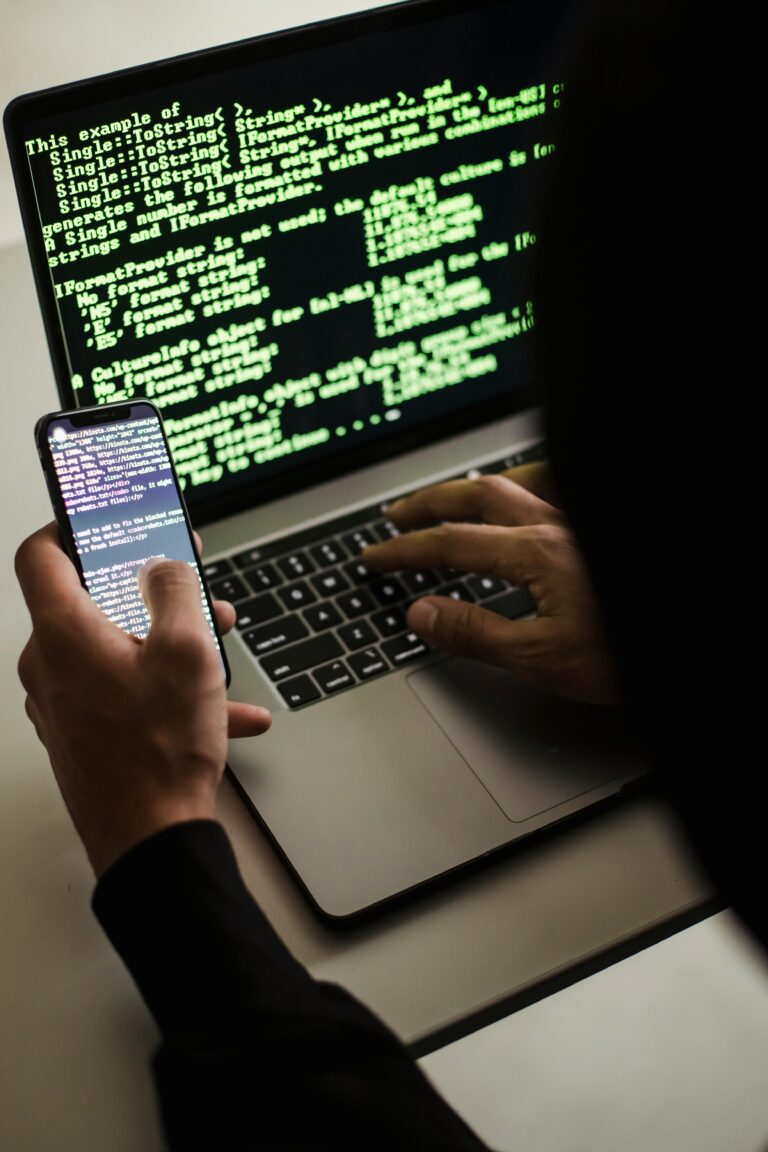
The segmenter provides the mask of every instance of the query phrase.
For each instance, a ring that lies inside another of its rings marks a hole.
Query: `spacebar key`
[[[344,649],[332,634],[318,636],[277,653],[264,658],[260,662],[262,668],[274,682],[297,674],[317,665],[329,662],[344,654]]]

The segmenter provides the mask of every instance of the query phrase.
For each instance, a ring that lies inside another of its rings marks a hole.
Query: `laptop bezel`
[[[50,116],[77,111],[93,104],[142,92],[151,76],[153,91],[172,86],[180,79],[188,80],[311,50],[376,33],[459,14],[514,6],[515,0],[406,0],[400,3],[298,27],[153,62],[20,96],[5,109],[4,124],[26,239],[60,401],[65,408],[78,407],[78,397],[72,386],[66,350],[35,205],[35,193],[24,145],[25,131]],[[314,461],[310,471],[299,465],[282,475],[261,480],[256,477],[241,489],[200,499],[191,492],[186,496],[196,524],[203,526],[352,472],[372,463],[378,463],[530,408],[538,399],[534,380],[493,399],[441,416],[420,426],[391,434],[384,440],[342,450],[326,460]]]

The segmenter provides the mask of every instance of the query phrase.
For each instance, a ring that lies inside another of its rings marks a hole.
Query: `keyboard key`
[[[437,573],[432,570],[413,570],[399,572],[399,578],[410,592],[418,595],[424,593],[438,585],[439,581]]]
[[[342,618],[336,607],[332,604],[326,603],[307,609],[304,613],[304,618],[315,632],[319,632],[342,623]]]
[[[349,657],[348,662],[360,680],[367,680],[388,671],[389,666],[376,648],[370,648]]]
[[[359,590],[339,597],[336,602],[348,619],[353,619],[374,610],[376,606],[373,600],[367,592],[363,590]]]
[[[308,675],[302,675],[292,680],[281,683],[278,688],[286,702],[291,708],[297,708],[317,700],[321,699],[321,694]]]
[[[358,554],[365,548],[377,542],[371,531],[367,528],[360,528],[341,538],[344,546],[353,557]]]
[[[383,638],[391,637],[407,630],[407,624],[405,614],[399,609],[390,609],[376,614],[372,618],[372,622]]]
[[[292,580],[299,579],[314,571],[314,565],[306,553],[298,552],[285,557],[278,561],[278,566],[281,571],[288,580]]]
[[[244,634],[243,639],[253,653],[259,657],[307,637],[311,634],[305,623],[297,616],[288,615],[271,623]]]
[[[320,597],[330,597],[349,589],[350,585],[344,576],[339,572],[334,570],[311,577],[311,582]]]
[[[347,560],[347,553],[339,541],[332,540],[309,549],[310,555],[317,567],[321,569],[333,565],[337,565],[343,560]]]
[[[395,604],[406,598],[407,594],[405,589],[401,583],[396,579],[387,577],[371,583],[370,590],[381,605],[386,606]]]
[[[283,583],[283,579],[274,566],[270,564],[267,564],[246,570],[243,574],[244,578],[248,582],[255,592],[261,592],[274,588]]]
[[[238,568],[243,569],[251,567],[258,564],[262,558],[262,549],[258,547],[252,547],[236,555],[232,558],[234,563]]]
[[[212,581],[209,585],[211,596],[216,599],[222,599],[230,601],[237,601],[249,596],[251,593],[242,580],[237,576],[225,576],[220,579]]]
[[[284,614],[284,609],[272,594],[268,594],[240,603],[236,606],[237,616],[236,624],[238,629],[242,631],[271,620]]]
[[[517,454],[517,458],[520,464],[524,464],[546,460],[547,458],[547,451],[546,446],[543,442],[532,446]]]
[[[310,588],[305,582],[302,581],[282,589],[278,589],[278,595],[288,609],[298,609],[303,608],[315,602],[317,598]]]
[[[352,623],[338,629],[337,634],[352,652],[370,645],[376,642],[377,638],[373,630],[365,620],[358,623]]]
[[[505,582],[494,576],[475,576],[468,579],[466,584],[477,600],[484,600],[491,596],[499,594],[507,590],[507,586]]]
[[[429,653],[431,649],[413,632],[409,632],[404,635],[384,642],[381,647],[388,660],[396,667],[403,665]]]
[[[372,526],[373,533],[382,541],[385,542],[400,535],[399,531],[389,520],[383,520]]]
[[[511,469],[519,466],[537,461],[546,459],[546,449],[544,444],[538,444],[524,450],[509,455],[505,457],[503,465],[504,469]]]
[[[303,642],[276,654],[261,659],[261,667],[273,681],[282,680],[313,667],[333,660],[342,655],[344,649],[333,634],[325,633]]]
[[[203,565],[203,570],[206,580],[211,581],[218,579],[233,572],[233,568],[231,562],[227,559],[218,559],[220,560],[211,561]]]
[[[344,571],[353,585],[367,584],[377,577],[377,574],[369,571],[363,563],[358,561],[354,563],[344,565]]]
[[[317,669],[313,672],[313,676],[321,686],[326,694],[332,694],[346,688],[350,687],[356,683],[355,678],[341,661],[337,661],[322,668]]]
[[[488,601],[484,606],[490,610],[509,619],[513,619],[537,610],[536,602],[526,589],[518,587],[495,599]]]
[[[474,602],[476,598],[474,595],[463,583],[458,581],[441,586],[435,590],[435,595],[446,596],[458,601]]]

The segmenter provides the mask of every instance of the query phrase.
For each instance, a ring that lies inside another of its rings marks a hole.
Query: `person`
[[[215,815],[216,794],[224,769],[227,739],[261,735],[271,724],[267,709],[227,699],[220,667],[202,611],[197,578],[184,563],[150,561],[141,570],[142,589],[153,623],[144,643],[118,630],[97,608],[61,547],[56,526],[52,523],[21,544],[15,565],[34,628],[18,664],[29,716],[48,751],[58,784],[97,877],[93,909],[136,981],[164,1037],[154,1068],[170,1147],[242,1147],[242,1132],[255,1123],[259,1148],[482,1148],[482,1144],[428,1084],[404,1048],[368,1010],[339,988],[315,982],[284,948],[241,880],[229,842]],[[391,507],[389,515],[403,530],[436,518],[482,517],[485,523],[411,531],[368,553],[370,564],[385,567],[471,567],[527,583],[540,604],[536,620],[504,621],[479,607],[431,597],[412,606],[408,620],[439,646],[501,663],[525,678],[586,699],[611,698],[615,688],[587,574],[561,513],[544,497],[546,470],[537,465],[503,476],[442,484]],[[235,623],[232,605],[217,601],[214,611],[224,633]]]
[[[701,403],[702,389],[720,368],[717,328],[703,328],[718,278],[703,222],[713,205],[711,145],[689,103],[723,31],[701,7],[685,0],[635,0],[592,8],[569,83],[558,144],[543,197],[537,345],[554,479],[566,512],[560,510],[544,471],[443,485],[390,507],[389,514],[407,533],[365,555],[379,569],[431,564],[504,574],[530,588],[539,606],[536,620],[499,622],[480,608],[427,597],[409,609],[409,624],[434,645],[499,664],[546,687],[598,702],[626,701],[659,782],[676,804],[719,889],[767,943],[759,805],[748,803],[750,760],[725,755],[733,738],[724,703],[724,675],[740,668],[735,633],[716,614],[738,551],[723,542],[715,471],[709,448],[718,433],[717,412]],[[49,525],[21,545],[16,567],[32,620],[32,635],[19,663],[28,708],[98,879],[93,908],[156,1018],[163,1041],[154,1065],[168,1143],[175,1148],[481,1148],[481,1142],[437,1095],[387,1028],[342,989],[313,980],[285,949],[246,890],[214,807],[228,738],[263,733],[270,717],[252,704],[227,704],[219,667],[207,638],[194,577],[183,565],[148,564],[142,582],[153,625],[146,643],[122,635],[97,612]],[[729,764],[730,790],[710,767],[713,749]],[[232,625],[232,609],[216,606],[221,626]],[[735,851],[723,833],[737,827],[741,835]]]

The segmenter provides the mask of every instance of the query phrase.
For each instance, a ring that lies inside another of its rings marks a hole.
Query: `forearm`
[[[169,829],[130,852],[101,879],[94,898],[95,913],[133,975],[160,1028],[164,1043],[154,1063],[167,1134],[173,1148],[241,1146],[244,1130],[259,1148],[387,1147],[408,1148],[481,1148],[480,1143],[430,1087],[397,1039],[371,1013],[341,989],[315,982],[284,947],[244,886],[224,830],[213,822],[194,822]]]

